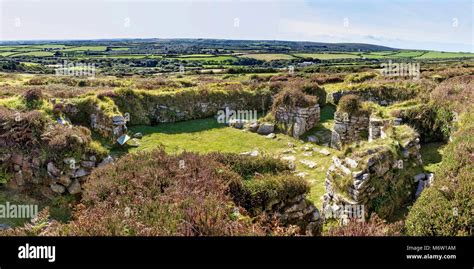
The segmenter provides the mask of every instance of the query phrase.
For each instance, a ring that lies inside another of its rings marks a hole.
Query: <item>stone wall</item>
[[[141,91],[127,91],[127,93],[117,94],[111,98],[121,113],[130,113],[130,120],[129,125],[152,125],[156,124],[206,118],[216,116],[220,110],[224,111],[227,108],[231,110],[252,111],[267,112],[272,102],[271,98],[273,92],[262,89],[228,89],[224,86],[221,88],[210,89],[202,88],[188,88],[177,91],[164,91],[158,94]]]
[[[418,135],[416,134],[401,141],[394,140],[390,137],[383,143],[367,143],[362,149],[354,148],[350,154],[341,158],[334,156],[332,164],[327,172],[326,185],[326,193],[324,197],[324,208],[335,205],[339,206],[348,205],[363,205],[367,209],[365,213],[376,212],[383,217],[389,215],[407,201],[413,198],[417,187],[416,176],[422,168],[422,162]]]
[[[331,136],[331,147],[338,149],[341,149],[345,145],[358,141],[365,140],[367,139],[369,124],[369,119],[368,115],[351,115],[347,113],[337,111],[334,115],[334,125],[333,130]]]
[[[319,122],[320,118],[320,108],[318,104],[312,107],[302,108],[298,107],[294,108],[280,107],[276,110],[275,114],[275,118],[277,122],[281,126],[282,131],[297,138],[315,126]]]
[[[334,92],[330,94],[328,99],[332,102],[337,105],[342,97],[350,94],[359,96],[363,101],[367,101],[372,102],[378,104],[382,106],[388,106],[403,99],[407,100],[408,98],[402,98],[399,96],[395,96],[387,94],[386,92],[378,91],[377,88],[374,88],[370,90],[343,90]],[[415,96],[411,96],[412,99]]]
[[[73,118],[77,118],[80,113],[87,114],[89,121],[88,127],[95,132],[96,132],[103,137],[108,138],[114,141],[122,135],[126,133],[127,129],[126,122],[127,122],[124,116],[119,114],[111,116],[106,114],[102,111],[98,105],[92,105],[91,103],[92,108],[89,108],[89,111],[80,111],[76,104],[70,103],[65,103],[64,106],[64,112],[67,117]]]
[[[30,154],[14,153],[5,153],[0,156],[0,165],[10,171],[13,177],[7,183],[7,188],[22,191],[27,191],[34,192],[38,191],[44,196],[48,198],[52,198],[56,195],[63,194],[77,194],[82,192],[81,186],[86,176],[90,174],[95,167],[111,162],[111,159],[102,160],[98,160],[96,156],[92,155],[83,155],[80,159],[68,158],[64,159],[62,163],[55,163],[51,161],[46,162],[41,158],[39,150],[33,150]]]
[[[310,235],[319,235],[322,227],[320,212],[314,205],[305,198],[305,194],[302,194],[284,201],[273,201],[266,205],[266,214],[273,215],[278,218],[283,225],[297,225],[301,230],[301,234]]]

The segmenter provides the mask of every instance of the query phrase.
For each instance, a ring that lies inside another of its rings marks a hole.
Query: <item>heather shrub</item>
[[[380,218],[375,214],[372,214],[369,220],[361,222],[355,219],[351,219],[346,225],[339,225],[331,227],[327,231],[322,234],[328,236],[396,236],[403,235],[403,231],[404,227],[402,222],[388,223],[384,220]]]
[[[268,204],[276,201],[283,202],[302,194],[306,194],[309,190],[308,184],[302,179],[290,173],[287,163],[280,160],[269,157],[255,157],[238,155],[230,153],[211,153],[209,157],[224,165],[240,176],[234,179],[229,186],[231,195],[234,201],[254,215],[264,211]]]
[[[319,74],[312,75],[310,79],[313,82],[315,82],[319,84],[320,85],[328,83],[334,83],[343,82],[344,80],[345,74],[341,74],[323,73],[317,73]]]
[[[231,193],[235,202],[246,209],[253,215],[259,214],[275,203],[285,202],[299,195],[303,195],[309,192],[309,186],[306,181],[289,173],[281,173],[276,175],[266,174],[261,176],[257,176],[249,180],[245,180],[238,184],[231,186]]]
[[[274,96],[273,104],[272,107],[272,111],[275,113],[278,108],[282,106],[290,109],[298,107],[308,107],[316,105],[318,102],[318,98],[314,96],[308,95],[304,93],[299,89],[291,88],[293,89],[287,89],[281,92]]]
[[[270,173],[274,174],[289,170],[288,169],[288,165],[284,162],[280,160],[269,157],[261,156],[256,157],[241,155],[230,153],[210,153],[209,156],[216,161],[229,167],[233,171],[242,177],[248,179],[252,177],[256,174],[263,174]]]
[[[431,93],[430,98],[439,106],[441,106],[458,113],[462,113],[463,112],[472,105],[472,100],[474,100],[474,75],[467,75],[465,76],[454,77],[446,80],[438,85]]]
[[[37,88],[33,88],[26,91],[23,95],[26,105],[28,109],[33,109],[37,108],[41,104],[43,97],[43,95],[41,90]]]
[[[304,83],[301,88],[304,93],[309,95],[316,96],[318,101],[318,103],[321,107],[325,105],[326,103],[327,94],[324,88],[320,86],[316,83]]]
[[[269,172],[246,180],[229,168],[233,164],[247,165],[254,167],[254,162],[236,155],[224,154],[200,155],[186,152],[179,155],[167,155],[162,148],[124,156],[112,165],[101,167],[94,170],[84,185],[84,189],[80,203],[75,206],[71,221],[67,223],[59,223],[55,221],[47,221],[47,211],[43,211],[34,223],[0,232],[3,235],[50,235],[123,236],[127,235],[146,236],[178,236],[261,235],[293,235],[299,232],[295,226],[282,227],[276,218],[262,213],[264,206],[273,199],[287,199],[296,194],[305,194],[309,188],[302,179],[283,173],[276,175]],[[261,167],[235,171],[279,171],[279,164],[269,162]]]
[[[361,101],[359,96],[351,94],[349,94],[341,97],[339,101],[337,109],[339,111],[337,112],[348,113],[351,115],[364,114],[368,113],[368,109],[364,106],[362,101]]]
[[[30,111],[22,113],[13,111],[0,106],[0,140],[4,149],[10,149],[14,147],[22,149],[27,149],[37,145],[40,143],[40,136],[44,131],[46,126],[47,120],[39,111]]]
[[[82,204],[77,207],[73,221],[60,228],[61,234],[87,235],[187,235],[265,235],[264,228],[247,216],[245,210],[235,205],[228,191],[228,183],[235,180],[236,174],[226,169],[224,165],[218,163],[207,157],[189,153],[185,153],[175,156],[166,155],[162,149],[149,152],[142,152],[125,156],[112,166],[105,167],[94,170],[84,187]]]

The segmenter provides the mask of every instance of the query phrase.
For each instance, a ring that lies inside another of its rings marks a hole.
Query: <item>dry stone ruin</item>
[[[276,110],[275,114],[275,118],[278,124],[282,127],[283,131],[296,138],[300,137],[301,135],[305,133],[312,128],[319,122],[320,118],[320,108],[318,104],[314,105],[314,106],[305,108],[301,107],[289,108],[285,106],[281,106]]]

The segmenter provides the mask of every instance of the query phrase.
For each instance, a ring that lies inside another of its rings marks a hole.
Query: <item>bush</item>
[[[250,156],[239,155],[231,153],[210,153],[209,156],[214,160],[229,167],[235,172],[246,180],[252,177],[257,173],[262,174],[270,173],[274,174],[289,170],[287,163],[280,160],[269,157],[263,156],[254,157]]]
[[[338,111],[343,112],[345,112],[351,114],[359,114],[364,111],[362,104],[362,103],[359,96],[351,94],[349,94],[341,97],[338,104]]]
[[[472,208],[474,208],[474,201],[473,197],[474,189],[474,168],[473,164],[474,140],[474,118],[472,105],[462,116],[459,125],[459,130],[452,135],[452,141],[443,149],[444,155],[442,159],[442,165],[435,172],[435,178],[433,186],[425,190],[414,204],[409,213],[406,222],[406,227],[408,234],[413,235],[455,236],[462,235],[473,235],[474,220],[472,217]]]
[[[274,115],[276,111],[281,106],[293,109],[297,107],[308,107],[315,106],[318,102],[318,98],[314,96],[307,95],[298,89],[288,89],[281,92],[274,96],[274,99],[272,109]]]
[[[345,225],[332,227],[326,232],[322,235],[331,236],[399,236],[403,234],[404,227],[402,222],[391,223],[391,224],[379,218],[376,214],[372,214],[370,218],[367,222],[360,222],[356,220],[351,220]]]
[[[25,101],[26,105],[28,109],[32,109],[36,108],[41,104],[43,97],[42,91],[40,89],[36,88],[28,90],[24,93],[23,97]]]
[[[114,236],[118,235],[155,236],[188,236],[205,235],[209,236],[236,235],[290,235],[296,232],[292,226],[288,228],[279,226],[279,222],[258,210],[274,199],[286,199],[294,195],[307,192],[308,188],[304,180],[294,176],[274,173],[284,169],[278,160],[268,159],[259,165],[249,156],[245,157],[237,155],[216,153],[208,155],[200,155],[185,152],[179,155],[167,155],[162,148],[124,156],[112,165],[95,169],[85,183],[81,203],[74,208],[73,217],[69,223],[63,224],[53,221],[47,225],[43,222],[4,231],[0,234],[17,235],[73,235]],[[269,173],[246,180],[229,168],[233,165],[237,166],[234,170],[246,175],[257,171]],[[47,212],[41,212],[41,219],[47,219]],[[246,207],[252,212],[250,216]]]
[[[320,106],[321,107],[325,105],[326,103],[327,94],[324,88],[320,86],[316,83],[307,83],[302,86],[302,91],[306,94],[310,95],[315,96],[318,98],[318,103]]]

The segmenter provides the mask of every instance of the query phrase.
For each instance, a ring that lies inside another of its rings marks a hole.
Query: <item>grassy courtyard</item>
[[[310,184],[311,188],[309,199],[314,202],[317,207],[321,207],[321,197],[325,191],[324,186],[325,174],[331,162],[331,155],[326,156],[312,149],[316,148],[320,149],[325,148],[333,154],[333,149],[316,145],[312,143],[305,143],[302,141],[283,134],[277,134],[277,138],[270,139],[258,134],[246,131],[228,127],[219,123],[213,118],[208,118],[183,122],[171,123],[166,123],[155,126],[136,126],[130,128],[131,132],[135,133],[139,132],[143,134],[139,147],[129,149],[129,152],[135,152],[143,150],[150,150],[164,145],[166,151],[170,153],[177,153],[185,150],[188,151],[204,153],[216,151],[238,153],[254,151],[258,151],[260,155],[265,154],[278,158],[291,156],[295,156],[295,173],[301,173]],[[313,168],[310,168],[299,161],[303,160],[311,161],[317,165]]]

